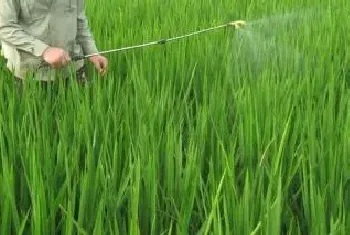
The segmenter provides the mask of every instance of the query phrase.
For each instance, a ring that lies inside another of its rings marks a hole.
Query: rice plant
[[[239,19],[247,20],[247,27],[239,30],[223,30],[169,44],[107,55],[110,69],[106,77],[102,79],[89,64],[90,86],[80,86],[72,77],[66,87],[61,81],[49,88],[44,88],[32,81],[26,81],[21,94],[9,71],[2,67],[0,73],[0,234],[250,234],[350,234],[350,99],[349,1],[284,0],[280,1],[191,1],[187,0],[167,1],[154,0],[140,1],[96,1],[88,0],[85,4],[90,26],[100,50],[132,45],[174,36]]]

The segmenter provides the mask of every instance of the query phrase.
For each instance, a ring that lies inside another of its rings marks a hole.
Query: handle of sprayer
[[[86,59],[85,58],[85,56],[75,56],[70,59],[73,61],[77,61]],[[48,64],[44,61],[40,64],[39,69],[42,68],[46,66],[48,66]]]
[[[72,61],[76,61],[83,60],[86,58],[83,56],[74,56],[73,58],[72,56]]]

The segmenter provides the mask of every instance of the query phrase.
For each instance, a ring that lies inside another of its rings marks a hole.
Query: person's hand
[[[93,56],[89,57],[89,61],[93,63],[95,67],[103,77],[106,74],[108,65],[108,61],[104,56],[98,55]]]
[[[64,50],[60,48],[53,47],[49,47],[44,51],[42,56],[45,62],[46,62],[50,65],[55,68],[63,67],[63,66],[67,65],[67,63],[71,61],[71,59],[68,53]]]

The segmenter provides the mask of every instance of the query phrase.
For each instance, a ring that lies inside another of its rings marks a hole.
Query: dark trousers
[[[79,85],[85,85],[88,83],[87,70],[85,64],[83,67],[76,71],[76,79]],[[48,81],[37,81],[40,86],[45,89],[47,89],[51,84],[51,87],[56,87],[56,82]],[[18,91],[19,89],[20,94],[22,94],[23,90],[23,79],[16,77],[15,76],[15,81]],[[69,78],[66,78],[62,80],[62,81],[65,87],[68,86],[69,80]]]

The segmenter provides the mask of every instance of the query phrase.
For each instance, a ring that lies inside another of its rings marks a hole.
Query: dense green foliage
[[[89,70],[92,82],[88,87],[79,86],[73,79],[65,89],[59,81],[56,88],[47,90],[32,82],[25,83],[23,94],[19,95],[9,72],[4,69],[0,70],[0,234],[83,234],[282,234],[349,234],[350,230],[350,99],[349,0],[325,1],[230,1],[178,0],[174,1],[146,0],[90,1],[86,2],[91,29],[101,50],[131,45],[179,35],[239,19],[246,19],[250,25],[244,30],[223,30],[166,45],[107,55],[110,68],[106,78],[101,79],[90,65]]]

